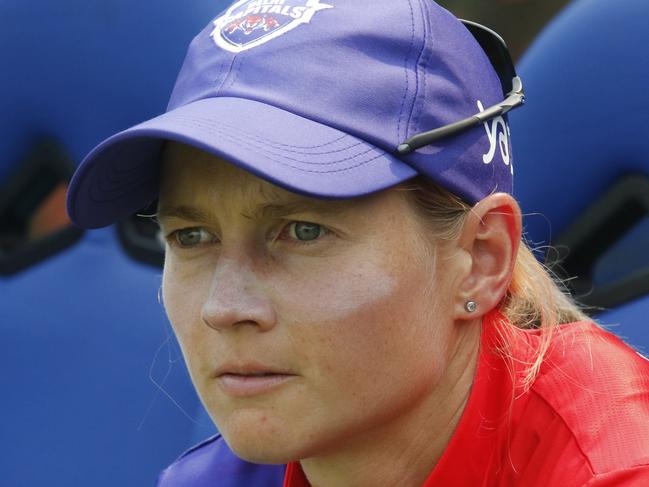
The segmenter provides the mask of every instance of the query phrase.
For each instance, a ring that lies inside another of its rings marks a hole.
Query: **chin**
[[[296,453],[291,453],[291,449],[287,448],[283,445],[278,445],[279,441],[267,440],[260,438],[251,438],[246,440],[245,438],[227,436],[222,433],[225,440],[229,447],[236,456],[248,462],[259,464],[274,464],[278,465],[287,463],[298,460],[300,455]]]
[[[254,421],[252,417],[240,418],[231,418],[223,424],[217,424],[218,429],[228,446],[236,456],[249,462],[261,464],[285,464],[302,458],[300,443],[291,433],[291,429],[282,428],[280,424],[277,424],[267,417],[257,418]]]

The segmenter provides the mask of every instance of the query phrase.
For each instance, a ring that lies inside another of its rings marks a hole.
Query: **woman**
[[[266,485],[255,477],[268,464],[286,465],[284,486],[483,485],[558,486],[649,485],[649,364],[613,336],[594,325],[565,297],[521,241],[521,214],[512,194],[513,163],[505,112],[522,103],[522,87],[497,36],[474,24],[463,24],[434,3],[419,1],[277,1],[241,0],[232,5],[193,40],[166,114],[109,138],[87,157],[70,185],[69,212],[76,224],[90,228],[106,225],[155,201],[167,252],[163,280],[164,302],[198,393],[221,434],[189,452],[163,473],[161,485]],[[230,460],[223,442],[247,465]]]

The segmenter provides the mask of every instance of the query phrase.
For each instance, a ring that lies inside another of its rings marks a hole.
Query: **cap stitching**
[[[238,79],[240,72],[242,62],[241,57],[243,56],[239,55],[235,60],[235,64],[238,60],[238,64],[237,66],[233,72],[230,80],[227,85],[228,86],[222,86],[223,91],[229,90]],[[245,54],[245,51],[241,53],[241,54]]]
[[[187,118],[179,115],[178,119],[190,122],[197,121],[203,123],[203,125],[217,128],[222,126],[241,134],[245,137],[254,140],[273,146],[279,149],[283,149],[297,154],[312,155],[322,155],[343,152],[357,146],[362,145],[362,142],[358,142],[339,149],[321,152],[311,152],[296,150],[292,150],[297,147],[291,145],[279,143],[248,132],[238,127],[235,127],[229,124],[221,122],[217,124],[213,122],[208,118],[200,117]],[[331,142],[313,147],[316,148],[331,144],[336,141],[341,140],[348,135],[344,135]],[[309,149],[312,147],[298,147],[304,149]]]
[[[313,149],[325,147],[333,144],[349,137],[349,135],[345,134],[330,141],[325,143],[312,146],[297,146],[283,143],[264,138],[260,136],[256,136],[239,128],[226,123],[221,124],[224,126],[248,135],[251,139],[257,139],[270,145],[279,148],[304,149]],[[333,153],[342,151],[361,144],[361,142],[357,142],[344,147],[346,148],[331,151],[321,152],[311,152],[296,150],[288,150],[291,152],[306,154],[312,154],[316,155]]]
[[[268,154],[280,157],[300,163],[313,166],[321,166],[339,164],[359,157],[376,150],[380,151],[380,155],[386,154],[385,152],[377,148],[373,147],[352,156],[342,159],[323,162],[314,162],[304,161],[266,150],[260,145],[252,143],[251,145],[264,154]],[[188,127],[203,128],[201,129],[210,128],[220,135],[225,137],[235,142],[249,143],[250,139],[245,136],[236,136],[222,130],[217,127],[207,127],[198,123],[188,120]],[[327,172],[325,171],[307,171],[310,172]]]
[[[224,61],[219,63],[218,70],[215,74],[213,81],[214,87],[216,88],[216,92],[218,92],[223,83],[227,78],[226,66],[228,65],[227,58]],[[219,86],[217,88],[217,84],[219,76],[223,76]],[[172,95],[176,90],[175,86]]]
[[[273,158],[268,156],[265,156],[269,159],[283,165],[297,170],[303,172],[317,174],[328,174],[346,172],[368,164],[382,157],[387,153],[383,152],[365,161],[360,162],[354,165],[339,169],[336,169],[328,171],[320,171],[308,169],[301,168]]]
[[[408,61],[414,48],[415,42],[414,15],[411,2],[408,0],[409,9],[411,21],[411,43],[404,60],[404,69],[406,81],[406,85],[401,102],[400,112],[397,130],[397,141],[401,142],[403,139],[401,135],[401,130],[406,99],[409,91],[409,78]]]
[[[422,22],[424,30],[424,40],[421,54],[416,67],[417,70],[421,69],[423,89],[421,102],[413,106],[413,117],[407,128],[412,128],[412,132],[407,133],[418,133],[419,122],[424,111],[423,109],[426,105],[427,101],[427,84],[426,67],[430,57],[432,57],[432,49],[428,50],[426,48],[426,41],[430,35],[430,40],[433,44],[432,36],[433,38],[432,30],[430,27],[430,17],[428,14],[428,9],[426,4],[419,0],[419,3],[422,16]]]
[[[280,155],[266,151],[255,144],[251,144],[257,151],[272,161],[287,167],[303,172],[315,174],[327,174],[345,172],[367,164],[386,155],[386,153],[382,151],[375,156],[365,161],[362,161],[354,165],[339,169],[334,169],[330,171],[320,171],[298,167],[281,160],[271,157],[271,155],[275,156]],[[305,164],[316,165],[326,165],[337,164],[354,159],[371,151],[371,149],[360,154],[333,162],[329,163],[310,163],[287,157],[287,159]],[[236,137],[232,137],[230,134],[222,133],[222,136],[235,142],[239,142]]]
[[[178,117],[181,119],[189,121],[197,120],[205,123],[206,126],[217,127],[222,126],[244,134],[249,138],[253,140],[257,140],[261,142],[267,143],[278,148],[282,148],[286,147],[294,149],[310,149],[323,147],[335,143],[349,136],[346,134],[329,142],[315,146],[295,146],[278,142],[255,135],[242,129],[223,122],[215,123],[208,118],[200,117],[189,118],[185,117]],[[357,142],[344,148],[330,151],[310,153],[310,152],[295,150],[288,150],[290,152],[319,155],[340,152],[361,144],[361,142]]]
[[[228,77],[231,73],[234,65],[237,60],[237,53],[234,53],[227,69],[225,73],[225,75],[218,87],[216,87],[215,93],[218,94],[220,90],[222,90],[225,84],[228,80]],[[216,48],[223,50],[221,51],[225,51],[225,50],[218,47]],[[229,51],[226,55],[230,55]],[[210,42],[212,42],[211,40],[210,38]]]
[[[350,135],[340,131],[339,129],[333,129],[342,133],[342,135],[334,139],[324,143],[312,146],[310,145],[294,145],[286,144],[268,139],[261,139],[264,141],[278,146],[295,148],[296,149],[313,149],[331,145],[345,138],[350,137]],[[220,97],[211,97],[214,98],[231,98],[242,99],[262,104],[271,107],[278,108],[263,101],[261,101],[252,99],[228,96],[224,96]],[[223,122],[219,121],[220,124],[234,128],[243,132],[243,130]],[[176,116],[187,120],[192,120],[189,117],[176,114]],[[193,103],[198,103],[211,98],[204,98]],[[299,117],[302,116],[287,111],[287,112]],[[165,117],[166,113],[157,118]],[[185,107],[179,107],[178,110],[181,110]],[[206,118],[202,118],[205,120],[210,120]]]
[[[420,51],[415,64],[415,75],[416,83],[412,106],[408,115],[408,118],[406,126],[406,137],[409,136],[411,123],[413,115],[417,109],[417,98],[420,92],[419,73],[419,67],[426,50],[426,26],[425,13],[420,0],[418,2],[422,18],[423,30],[423,38],[421,51]],[[423,77],[425,78],[425,73]]]
[[[365,165],[375,160],[383,157],[386,153],[379,153],[368,159],[356,163],[350,166],[328,170],[316,169],[311,169],[297,166],[276,158],[272,157],[266,152],[264,156],[273,161],[280,164],[306,173],[319,174],[328,174],[345,172]],[[337,162],[334,164],[339,164],[343,162],[350,161],[362,155],[368,154],[366,152]],[[330,164],[315,164],[318,166],[330,166]],[[293,160],[298,163],[303,162],[298,160]]]

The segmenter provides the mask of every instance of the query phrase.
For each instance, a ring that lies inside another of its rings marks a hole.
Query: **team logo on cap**
[[[214,21],[215,27],[211,35],[218,46],[228,51],[236,53],[256,47],[285,34],[302,24],[309,23],[317,11],[333,7],[332,5],[324,4],[317,0],[241,0],[236,2],[221,16]]]

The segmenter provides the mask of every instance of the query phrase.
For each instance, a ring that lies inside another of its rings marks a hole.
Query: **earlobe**
[[[512,276],[521,237],[521,214],[519,206],[509,194],[496,193],[480,201],[467,216],[458,243],[470,257],[470,270],[463,278],[458,289],[455,306],[457,319],[474,319],[495,308],[506,294]],[[468,306],[470,301],[476,304]]]

